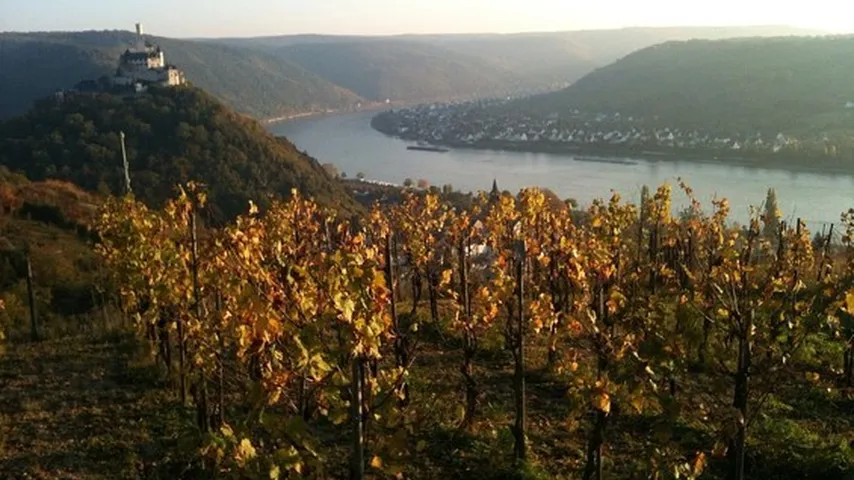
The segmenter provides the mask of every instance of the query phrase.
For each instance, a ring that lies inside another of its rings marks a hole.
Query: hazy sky
[[[0,0],[0,31],[115,29],[132,29],[134,22],[141,21],[150,34],[177,37],[208,36],[245,36],[302,33],[363,34],[547,31],[609,28],[632,26],[705,25],[789,25],[824,29],[837,32],[854,31],[854,6],[847,0],[499,0],[144,0]]]

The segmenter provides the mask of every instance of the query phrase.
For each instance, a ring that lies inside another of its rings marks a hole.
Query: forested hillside
[[[779,26],[748,27],[667,27],[663,28],[641,27],[607,30],[595,30],[560,32],[527,33],[498,35],[463,35],[407,36],[403,38],[435,44],[456,52],[481,58],[509,69],[519,76],[521,84],[533,89],[562,86],[573,82],[597,67],[606,65],[636,50],[667,41],[696,39],[717,39],[739,37],[754,37],[822,34],[818,31]]]
[[[637,117],[649,124],[687,129],[754,132],[775,135],[779,132],[794,135],[826,133],[830,135],[849,129],[854,111],[846,107],[846,103],[854,100],[854,58],[850,53],[854,47],[854,37],[837,36],[833,37],[746,39],[707,41],[672,42],[644,49],[588,75],[565,90],[519,102],[513,106],[540,112],[579,110]]]
[[[264,119],[327,109],[348,109],[362,100],[412,102],[554,90],[570,83],[599,66],[605,65],[632,51],[668,40],[744,36],[806,34],[814,32],[787,27],[736,27],[728,28],[686,27],[682,28],[653,28],[504,35],[420,35],[389,37],[343,37],[312,35],[227,39],[184,40],[150,37],[165,49],[167,60],[185,70],[188,80],[218,97],[240,112]],[[134,35],[123,30],[49,33],[0,33],[0,117],[23,113],[35,99],[84,80],[112,73],[117,65],[118,54],[134,42]]]
[[[154,37],[154,41],[164,48],[167,62],[179,65],[192,83],[208,91],[242,113],[264,118],[317,110],[347,108],[359,102],[358,96],[274,55],[256,49]],[[115,31],[90,31],[67,33],[0,33],[0,118],[25,112],[34,100],[60,89],[71,88],[80,81],[113,74],[118,64],[118,56],[136,40],[131,32]]]
[[[205,182],[217,215],[232,216],[247,209],[250,198],[265,204],[271,194],[287,196],[294,187],[328,205],[340,205],[346,212],[355,206],[352,199],[344,189],[326,174],[318,163],[300,152],[287,140],[274,138],[258,123],[229,110],[208,94],[191,87],[157,89],[148,94],[124,98],[107,94],[68,96],[64,102],[51,97],[40,102],[27,115],[0,123],[0,164],[25,174],[32,180],[55,178],[73,182],[85,189],[108,193],[121,193],[124,186],[119,131],[125,132],[133,188],[136,195],[150,204],[158,204],[173,194],[176,184],[192,180]]]
[[[308,70],[369,100],[382,101],[387,98],[397,101],[424,101],[488,95],[512,91],[520,87],[517,82],[518,74],[511,69],[496,65],[482,58],[462,55],[441,47],[413,42],[385,40],[330,43],[300,43],[276,51],[281,57]]]
[[[492,85],[496,94],[504,91],[533,92],[559,88],[576,80],[597,67],[605,65],[638,49],[666,41],[699,38],[714,39],[735,37],[799,35],[818,34],[822,32],[781,26],[743,27],[688,27],[648,28],[507,34],[409,35],[382,37],[303,35],[270,37],[213,39],[209,41],[278,52],[293,62],[322,75],[328,71],[336,76],[326,78],[371,98],[397,98],[410,92],[416,96],[401,98],[409,101],[427,93],[435,97],[453,87],[454,96],[461,97],[473,94],[466,81],[489,74],[490,82],[478,86],[481,91]],[[369,83],[373,87],[365,91],[362,75],[377,78]],[[413,83],[409,86],[400,86],[396,82],[405,80]],[[454,72],[444,71],[447,64],[454,64]],[[371,64],[380,69],[366,71]],[[431,75],[419,78],[420,72]]]

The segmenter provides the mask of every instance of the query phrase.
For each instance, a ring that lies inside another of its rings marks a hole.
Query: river
[[[730,200],[733,221],[745,222],[749,217],[750,205],[762,205],[768,188],[776,189],[779,207],[787,220],[801,217],[812,231],[820,230],[823,224],[839,222],[841,213],[854,205],[854,176],[800,172],[673,160],[654,161],[631,159],[634,164],[602,163],[575,160],[571,154],[544,154],[474,150],[453,150],[447,153],[437,153],[406,150],[407,142],[386,136],[372,129],[369,123],[374,111],[350,114],[300,119],[267,126],[274,134],[285,136],[322,163],[331,163],[351,177],[360,172],[367,178],[402,184],[405,178],[428,180],[432,185],[450,184],[462,191],[488,190],[495,178],[500,188],[515,192],[528,185],[550,188],[562,198],[574,198],[584,206],[596,198],[609,197],[612,189],[635,201],[639,198],[641,187],[646,184],[652,189],[667,181],[674,187],[674,206],[686,205],[685,196],[678,191],[678,178],[683,178],[693,189],[698,198],[711,208],[709,201],[716,196]]]

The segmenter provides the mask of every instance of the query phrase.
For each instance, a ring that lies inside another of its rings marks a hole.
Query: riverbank
[[[559,155],[582,155],[602,159],[588,158],[579,160],[607,163],[622,163],[631,164],[633,160],[642,160],[652,162],[686,162],[706,164],[716,164],[749,168],[782,170],[787,171],[846,175],[854,177],[854,164],[838,157],[805,157],[787,153],[734,154],[730,151],[722,150],[703,150],[684,148],[670,148],[654,149],[647,147],[639,147],[612,145],[570,144],[563,142],[542,141],[534,142],[520,142],[496,140],[486,140],[474,142],[465,142],[449,140],[430,140],[413,136],[399,135],[387,125],[377,121],[376,115],[371,121],[371,128],[387,136],[411,142],[426,142],[432,145],[461,150],[486,150],[500,152],[529,153],[539,153]],[[625,159],[618,162],[614,158]]]
[[[276,117],[272,117],[260,119],[259,122],[265,125],[271,125],[283,123],[290,121],[311,118],[318,118],[327,116],[369,112],[378,112],[389,108],[389,104],[376,102],[378,103],[373,103],[363,104],[363,106],[349,109],[328,109],[321,111],[302,112]]]
[[[548,142],[532,143],[494,142],[465,143],[459,142],[433,142],[433,144],[456,149],[485,150],[522,153],[540,153],[560,155],[579,155],[601,158],[601,163],[619,163],[632,164],[631,160],[679,162],[728,165],[748,168],[785,170],[795,172],[831,173],[854,176],[854,167],[830,160],[808,159],[803,158],[796,160],[784,157],[758,156],[753,157],[722,154],[714,151],[678,150],[671,151],[663,150],[659,151],[591,145],[579,146],[560,144]],[[584,158],[579,161],[598,161],[592,158]],[[626,159],[630,161],[612,161],[613,158]]]

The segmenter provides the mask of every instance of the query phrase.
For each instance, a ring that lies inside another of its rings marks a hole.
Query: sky
[[[514,0],[146,0],[0,0],[0,31],[92,30],[113,29],[132,30],[136,21],[144,24],[147,34],[176,37],[254,36],[305,33],[376,35],[407,33],[467,33],[484,32],[499,33],[616,28],[633,26],[786,25],[820,29],[838,33],[854,31],[854,6],[847,0]]]

